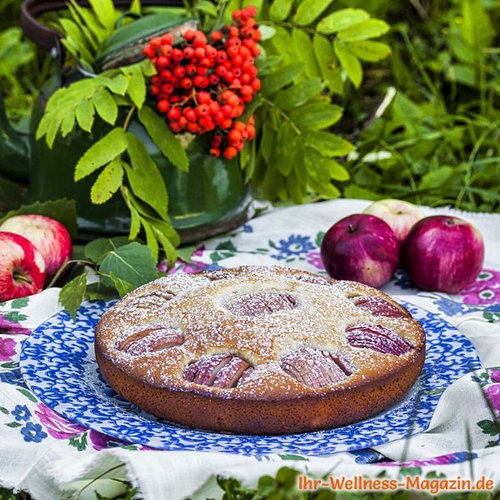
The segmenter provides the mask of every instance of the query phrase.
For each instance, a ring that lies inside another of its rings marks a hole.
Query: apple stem
[[[351,233],[355,233],[355,229],[353,225],[351,224],[349,224],[348,227],[348,232]]]
[[[13,279],[16,281],[20,281],[24,282],[28,284],[32,284],[33,283],[32,280],[21,271],[18,270],[14,270],[13,275]]]

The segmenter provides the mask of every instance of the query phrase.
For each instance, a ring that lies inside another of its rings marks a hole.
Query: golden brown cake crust
[[[345,425],[378,413],[403,397],[414,383],[422,368],[425,355],[425,335],[419,323],[412,319],[408,312],[387,295],[377,290],[355,282],[337,281],[310,273],[285,268],[249,266],[190,275],[178,273],[155,281],[135,290],[109,309],[100,320],[96,330],[95,350],[100,369],[111,386],[126,398],[152,414],[171,421],[198,428],[242,433],[273,434],[310,431]]]

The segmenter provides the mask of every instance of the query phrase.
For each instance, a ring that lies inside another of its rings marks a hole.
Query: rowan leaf
[[[166,189],[164,180],[156,164],[152,159],[142,142],[133,134],[128,131],[127,136],[128,152],[131,164],[130,166],[124,162],[123,165],[127,174],[133,193],[139,198],[155,209],[162,217],[166,217],[168,204],[168,194]]]
[[[117,13],[115,10],[114,5],[112,0],[88,0],[91,6],[100,23],[109,30],[113,29],[115,24],[118,17]]]
[[[323,18],[317,25],[317,31],[326,34],[330,34],[345,30],[364,21],[369,19],[370,15],[365,11],[361,9],[346,8],[335,12]]]
[[[90,132],[92,128],[94,121],[95,112],[94,107],[90,99],[85,99],[77,106],[75,111],[77,122],[80,128],[85,131]]]
[[[108,201],[119,189],[122,183],[124,173],[121,159],[117,157],[106,166],[98,176],[91,189],[91,202],[95,204],[102,204]]]
[[[357,57],[362,60],[371,62],[375,62],[380,60],[386,57],[391,54],[391,48],[386,44],[380,42],[368,41],[357,41],[349,44],[349,50]]]
[[[328,7],[332,4],[333,0],[304,0],[299,4],[293,19],[294,22],[300,25],[309,25],[315,21]]]
[[[116,103],[109,91],[103,88],[94,97],[92,101],[96,111],[103,120],[111,125],[114,125],[118,116],[118,108]]]
[[[315,77],[320,76],[320,72],[314,53],[313,45],[309,36],[306,32],[298,29],[294,29],[292,33],[292,38],[298,53],[301,53],[303,62],[304,60],[306,67],[305,74],[309,77]]]
[[[355,146],[346,140],[331,133],[324,132],[305,133],[305,144],[315,149],[323,155],[326,156],[341,156],[349,154],[355,150]]]
[[[311,129],[318,130],[326,128],[336,123],[342,116],[344,109],[337,105],[324,102],[322,103],[313,103],[302,106],[293,110],[290,117],[295,124],[301,129]]]
[[[277,107],[285,110],[289,110],[305,103],[311,98],[318,95],[323,90],[323,85],[320,78],[312,78],[310,79],[299,83],[288,89],[280,91],[276,96],[274,103]]]
[[[146,98],[146,84],[145,80],[144,75],[139,64],[135,64],[120,69],[123,73],[129,80],[127,92],[133,102],[138,109],[141,109],[143,105]]]
[[[353,42],[377,37],[389,32],[390,27],[387,23],[379,19],[369,19],[360,23],[338,32],[337,37],[345,42]]]
[[[262,84],[261,91],[264,96],[269,96],[286,86],[290,84],[304,71],[305,67],[304,63],[300,62],[287,65],[279,69],[262,79]]]
[[[355,87],[357,88],[361,85],[362,77],[363,77],[361,64],[356,56],[349,51],[347,45],[335,40],[334,43],[334,49],[337,56],[341,64],[347,75]]]
[[[341,77],[341,70],[337,63],[332,45],[328,39],[322,35],[316,34],[313,39],[313,46],[315,55],[323,78],[330,91],[342,95],[344,87],[344,84]]]
[[[105,85],[110,91],[121,96],[124,96],[129,84],[129,79],[122,74],[120,74],[112,78],[106,79]]]
[[[109,163],[126,150],[128,144],[125,129],[118,127],[112,130],[105,136],[90,147],[79,160],[75,168],[75,181],[78,181],[92,173],[99,168]]]
[[[286,19],[290,13],[293,4],[293,0],[274,0],[270,8],[269,13],[271,19],[277,21],[282,21]]]
[[[153,141],[164,155],[178,168],[183,171],[189,172],[189,159],[184,148],[165,122],[157,113],[147,106],[140,109],[138,114],[140,122],[142,123]]]

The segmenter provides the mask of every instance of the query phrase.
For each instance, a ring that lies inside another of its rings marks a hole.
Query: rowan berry
[[[176,66],[173,73],[174,73],[175,77],[179,78],[183,78],[185,75],[186,71],[185,67],[181,66]]]
[[[165,113],[169,110],[170,106],[170,104],[168,100],[160,100],[157,105],[157,108],[160,113]]]
[[[207,77],[200,75],[198,75],[194,77],[193,82],[196,87],[200,88],[204,88],[208,87],[209,83],[209,79]]]
[[[173,121],[177,121],[181,116],[181,111],[179,107],[177,106],[175,107],[173,107],[169,110],[167,115],[169,120]]]
[[[192,133],[196,133],[200,131],[200,129],[197,123],[191,122],[190,121],[187,125],[187,129]]]
[[[231,146],[229,146],[224,149],[224,156],[226,159],[230,159],[234,158],[237,154],[238,152],[235,147]]]
[[[155,50],[149,45],[148,45],[143,48],[144,55],[145,54],[149,59],[153,58],[155,54]]]
[[[172,55],[173,47],[170,45],[163,45],[160,50],[160,53],[163,55],[161,56],[169,57]]]
[[[241,132],[235,129],[233,129],[229,132],[228,137],[229,142],[234,143],[235,143],[242,140],[242,136]]]
[[[198,31],[195,36],[193,41],[193,45],[195,48],[198,47],[202,47],[206,46],[207,42],[207,39],[204,33],[200,31]]]
[[[209,154],[212,156],[216,157],[220,157],[220,153],[221,153],[219,148],[213,147],[209,150]]]
[[[172,84],[168,83],[166,83],[161,86],[161,92],[164,94],[169,95],[173,93],[174,92],[174,88]]]
[[[209,113],[209,106],[206,104],[199,104],[195,109],[196,114],[200,117],[203,117],[208,115]]]
[[[160,88],[156,85],[151,85],[149,88],[149,92],[151,95],[155,95],[155,96],[159,94],[160,92]]]
[[[218,31],[213,31],[215,32],[212,32],[210,36],[211,36],[212,41],[217,42],[221,40],[222,40],[223,36],[222,32]]]
[[[189,42],[193,41],[194,37],[195,37],[196,33],[195,31],[191,29],[187,29],[183,34],[184,39],[188,42]]]
[[[185,77],[181,79],[180,85],[182,88],[187,90],[192,88],[193,86],[193,82],[190,77]]]
[[[184,59],[191,59],[194,55],[194,49],[190,46],[183,48]]]
[[[179,62],[183,60],[184,56],[184,54],[182,50],[175,48],[172,50],[172,54],[171,56],[174,61]]]
[[[193,77],[193,76],[197,75],[197,69],[196,65],[192,64],[188,64],[185,68],[186,74],[189,76]]]
[[[160,40],[162,45],[173,45],[174,41],[174,37],[170,34],[169,33],[162,35],[162,36]]]
[[[159,37],[155,37],[150,40],[150,46],[154,49],[156,49],[160,47],[161,45],[161,40]]]

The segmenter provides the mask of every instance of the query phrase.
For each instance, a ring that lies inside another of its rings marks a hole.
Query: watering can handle
[[[21,15],[21,26],[25,35],[40,47],[45,50],[50,51],[58,46],[62,34],[49,28],[37,21],[37,17],[46,12],[65,9],[67,4],[67,0],[24,0],[22,4]],[[182,1],[177,0],[142,0],[141,4],[144,6],[182,6]],[[132,0],[114,0],[115,5],[119,7],[129,7]],[[79,0],[78,3],[86,7],[90,6],[88,2]]]

